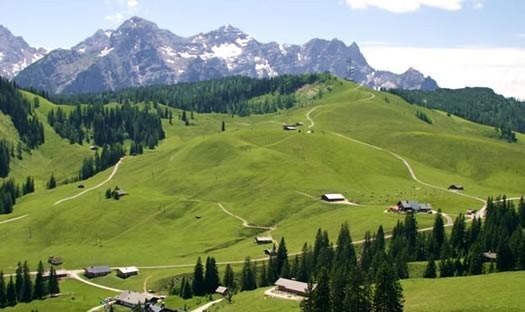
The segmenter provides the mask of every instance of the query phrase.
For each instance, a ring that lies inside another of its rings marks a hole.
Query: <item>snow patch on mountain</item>
[[[100,57],[104,57],[113,51],[114,48],[106,47],[96,56]]]
[[[217,46],[213,46],[212,49],[214,56],[225,60],[235,58],[241,55],[243,51],[240,47],[234,44],[230,43],[226,44],[224,44]]]

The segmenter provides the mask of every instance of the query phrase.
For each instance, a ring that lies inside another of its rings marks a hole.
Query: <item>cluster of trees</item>
[[[83,144],[85,141],[90,142],[91,137],[94,144],[101,146],[107,144],[122,143],[127,139],[150,148],[157,146],[160,140],[164,139],[165,135],[161,122],[161,115],[148,105],[143,109],[131,104],[126,100],[123,105],[115,107],[105,107],[102,105],[97,105],[85,106],[77,105],[74,110],[68,113],[61,108],[48,112],[48,121],[60,136],[67,139],[72,143]]]
[[[97,173],[106,169],[116,164],[126,153],[125,149],[121,143],[115,143],[110,145],[107,144],[103,146],[101,153],[96,152],[94,157],[89,157],[84,159],[82,166],[79,173],[79,179],[84,180],[89,178],[93,176]]]
[[[426,113],[419,110],[416,113],[416,117],[421,120],[429,124],[432,124],[432,120],[431,119]]]
[[[308,74],[299,76],[285,75],[269,79],[257,79],[237,76],[215,80],[191,83],[184,83],[167,86],[153,86],[125,89],[120,91],[91,94],[58,96],[53,99],[56,103],[93,104],[106,104],[112,102],[122,103],[128,100],[136,103],[152,101],[189,111],[208,113],[212,112],[245,115],[252,113],[263,113],[274,112],[281,108],[290,107],[295,100],[289,96],[304,85],[329,80],[334,78],[327,74]],[[275,96],[264,101],[260,104],[249,105],[249,100],[267,94],[274,94]]]
[[[4,178],[9,175],[11,159],[15,158],[23,160],[22,145],[19,141],[16,145],[11,142],[2,139],[0,142],[0,178]]]
[[[457,90],[445,89],[441,89],[434,91],[408,90],[391,90],[390,92],[400,96],[410,103],[430,108],[437,109],[459,116],[468,120],[502,129],[512,130],[525,133],[525,103],[515,99],[509,98],[496,94],[493,90],[486,88],[466,88]]]
[[[277,247],[273,246],[269,258],[260,265],[256,262],[246,257],[241,273],[236,277],[231,267],[227,265],[222,284],[232,290],[247,291],[273,284],[280,277],[293,279],[309,283],[308,299],[304,301],[302,307],[303,311],[347,311],[348,307],[352,307],[351,311],[402,311],[404,301],[397,268],[398,264],[393,253],[394,247],[387,247],[384,232],[381,226],[373,236],[368,233],[360,253],[355,250],[348,225],[342,225],[336,243],[331,242],[326,231],[318,230],[313,246],[304,244],[302,253],[289,260],[285,239],[283,237]],[[202,270],[197,264],[194,274],[194,280],[201,274]]]
[[[37,272],[33,281],[27,261],[23,263],[18,263],[15,275],[9,276],[7,284],[2,270],[0,273],[0,308],[4,308],[10,306],[14,306],[20,302],[28,303],[36,299],[43,299],[50,295],[53,296],[59,294],[60,290],[58,278],[55,269],[51,267],[48,276],[45,275],[43,262],[39,261]]]
[[[13,178],[5,181],[0,184],[0,214],[8,214],[12,212],[13,208],[16,203],[17,198],[35,191],[34,180],[32,177],[27,177],[25,181],[21,186],[16,184]]]
[[[1,140],[0,143],[0,177],[3,178],[7,177],[9,173],[11,156],[10,151],[9,144],[6,140]]]
[[[428,278],[471,275],[476,275],[493,271],[525,270],[525,234],[523,230],[525,223],[525,203],[522,198],[517,207],[505,198],[496,200],[489,198],[487,205],[487,214],[484,220],[475,218],[468,227],[464,216],[460,214],[455,221],[449,238],[445,233],[441,216],[437,215],[432,234],[437,237],[432,243],[428,244],[423,258],[428,261],[424,276]],[[490,260],[489,269],[483,264]],[[495,260],[489,256],[496,256]],[[426,239],[420,235],[421,240]]]
[[[517,141],[516,133],[514,132],[509,128],[507,128],[503,126],[502,126],[498,128],[495,128],[496,133],[499,138],[505,140],[510,143],[516,143]]]
[[[34,113],[32,106],[19,92],[15,83],[0,77],[0,111],[10,117],[19,134],[21,141],[25,143],[30,149],[35,148],[44,143],[44,129],[42,124]],[[38,99],[37,97],[34,104],[38,105]]]
[[[191,279],[183,277],[179,286],[177,287],[174,282],[170,287],[170,293],[177,294],[184,299],[188,299],[194,296],[203,296],[215,293],[216,289],[220,285],[219,272],[217,267],[215,258],[211,257],[207,257],[204,267],[201,258],[199,257],[194,268],[193,275]],[[226,273],[224,279],[226,283],[229,279],[228,274],[231,274],[233,280],[233,271],[231,271],[231,266],[226,267]]]

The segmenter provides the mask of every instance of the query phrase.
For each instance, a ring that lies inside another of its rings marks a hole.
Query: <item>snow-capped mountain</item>
[[[138,17],[134,17],[124,22],[117,30],[101,30],[69,50],[56,50],[23,71],[15,79],[23,87],[32,87],[55,93],[84,93],[155,84],[169,84],[212,79],[235,75],[241,75],[260,78],[280,75],[319,72],[330,72],[338,76],[348,78],[348,60],[352,60],[352,80],[374,87],[416,89],[436,89],[437,85],[435,81],[412,69],[401,75],[382,71],[377,71],[369,66],[356,43],[347,46],[344,42],[335,39],[330,41],[318,39],[314,39],[303,45],[290,45],[274,43],[262,43],[232,26],[228,25],[207,33],[202,33],[187,38],[178,36],[166,30],[159,29],[156,24]]]
[[[12,78],[26,67],[43,57],[47,52],[43,49],[37,49],[29,46],[23,38],[14,36],[8,29],[0,25],[0,76],[8,78]]]

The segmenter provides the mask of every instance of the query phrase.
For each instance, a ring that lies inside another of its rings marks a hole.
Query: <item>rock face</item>
[[[25,87],[33,87],[53,93],[82,93],[121,89],[121,88],[156,84],[170,84],[213,79],[235,75],[263,78],[286,74],[295,74],[319,72],[328,72],[347,79],[351,71],[351,79],[371,87],[417,89],[431,90],[438,88],[435,81],[412,69],[401,75],[382,71],[377,71],[369,65],[355,42],[349,46],[336,39],[330,41],[318,39],[314,39],[301,46],[272,43],[262,43],[232,26],[228,25],[207,33],[201,33],[188,38],[180,37],[166,30],[159,29],[156,24],[137,17],[125,21],[117,30],[98,31],[93,35],[69,50],[55,50],[20,73],[16,78],[17,83]]]
[[[43,57],[47,52],[43,49],[37,49],[29,46],[23,38],[14,36],[8,29],[0,25],[0,76],[7,78],[13,78],[22,70],[31,64]]]

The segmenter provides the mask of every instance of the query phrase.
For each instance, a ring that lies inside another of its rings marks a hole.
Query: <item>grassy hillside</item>
[[[523,299],[523,290],[525,286],[525,272],[510,272],[476,276],[455,278],[437,279],[433,280],[425,279],[404,280],[402,283],[406,300],[405,307],[406,312],[427,311],[437,311],[441,312],[450,311],[463,311],[467,312],[472,311],[525,311],[525,302]]]
[[[525,272],[510,272],[485,275],[455,278],[435,279],[411,279],[401,281],[404,292],[406,312],[433,311],[439,312],[470,311],[480,312],[485,311],[525,311],[525,305],[522,294],[525,283]],[[245,311],[250,310],[272,312],[296,312],[300,311],[298,302],[268,298],[264,297],[264,289],[234,295],[232,304],[223,302],[210,309],[215,312]]]
[[[0,268],[10,272],[18,260],[28,260],[33,265],[51,255],[63,256],[65,268],[73,269],[95,264],[153,266],[178,265],[177,272],[190,271],[198,256],[213,255],[219,262],[240,261],[246,256],[261,258],[265,247],[253,244],[254,236],[269,230],[244,228],[240,218],[255,226],[273,227],[271,234],[275,239],[286,238],[289,252],[299,251],[304,241],[312,242],[316,229],[321,226],[334,237],[341,223],[348,221],[354,240],[361,240],[366,230],[375,230],[381,223],[388,232],[398,220],[398,216],[383,211],[401,199],[415,199],[427,202],[453,216],[470,208],[481,208],[481,200],[442,190],[452,183],[465,184],[465,193],[482,198],[505,193],[510,196],[520,195],[525,189],[525,181],[519,173],[525,171],[525,137],[521,136],[518,144],[510,144],[490,137],[492,129],[435,111],[415,107],[394,96],[365,89],[348,82],[338,82],[331,92],[314,101],[306,101],[299,107],[271,114],[243,117],[219,114],[196,114],[189,127],[177,120],[174,125],[164,124],[167,136],[158,148],[136,157],[126,157],[110,181],[102,184],[113,173],[111,168],[82,183],[87,191],[102,183],[100,187],[67,201],[55,203],[84,191],[71,184],[23,197],[12,215],[0,217],[0,221],[19,216],[27,216],[15,222],[0,224]],[[76,173],[82,158],[91,153],[87,146],[72,145],[60,139],[46,123],[46,143],[12,167],[16,176],[34,175],[43,184],[52,171],[60,180]],[[124,283],[110,279],[100,280],[102,284],[138,289],[150,274],[152,285],[165,278],[166,274],[146,273]],[[360,206],[323,204],[317,199],[324,192],[340,192]],[[118,186],[131,194],[118,201],[103,198],[105,189]],[[38,117],[44,122],[47,111],[55,105],[42,99]],[[283,132],[282,123],[305,123],[297,132]],[[419,227],[431,226],[433,219],[430,215],[419,215]],[[433,121],[431,126],[416,117],[416,110],[423,110]],[[427,184],[415,181],[401,158],[406,159],[418,178]],[[226,132],[220,132],[222,120],[226,122]]]
[[[24,152],[22,160],[13,160],[11,168],[10,176],[21,182],[26,176],[33,176],[35,180],[36,191],[42,191],[52,173],[54,173],[56,178],[60,182],[72,176],[77,175],[83,158],[91,154],[88,146],[72,145],[66,140],[59,137],[47,122],[47,112],[57,106],[40,97],[40,107],[36,109],[37,117],[44,123],[45,143],[36,149]],[[9,129],[8,137],[17,139],[16,130],[12,127],[8,121],[0,118],[0,133],[4,133],[3,129]],[[23,95],[32,102],[34,95],[23,91]],[[62,107],[67,110],[71,108],[67,106]]]

